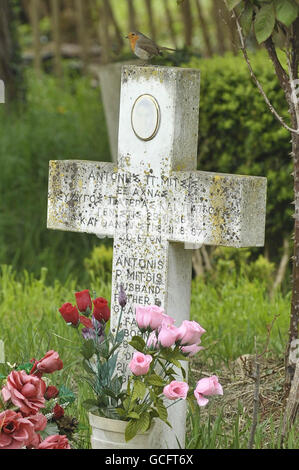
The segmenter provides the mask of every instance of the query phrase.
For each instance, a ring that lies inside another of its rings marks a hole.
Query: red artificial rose
[[[49,399],[56,398],[59,394],[59,390],[54,386],[48,386],[45,393],[44,398],[45,396],[46,400],[51,400]]]
[[[75,326],[78,326],[79,322],[79,314],[76,306],[74,306],[70,303],[66,303],[65,302],[59,310],[59,311],[64,319],[67,323],[70,323]]]
[[[29,375],[23,370],[19,371],[12,371],[7,378],[6,384],[2,389],[2,395],[5,402],[9,400],[17,407],[18,407],[23,415],[26,416],[37,413],[40,408],[44,408],[45,404],[44,394],[46,389],[46,383],[41,379],[33,375]]]
[[[0,449],[20,449],[27,445],[34,440],[35,436],[34,426],[28,418],[23,417],[21,413],[8,409],[1,413],[0,414]]]
[[[64,409],[57,403],[53,409],[53,415],[54,419],[58,419],[64,416]]]
[[[94,308],[93,314],[94,318],[98,321],[103,321],[107,322],[109,320],[110,316],[110,310],[108,305],[108,301],[104,298],[100,297],[93,300]]]
[[[64,435],[51,435],[46,438],[46,439],[42,441],[38,448],[39,449],[71,449],[67,437]]]
[[[89,290],[85,290],[78,292],[75,293],[75,294],[77,305],[78,308],[80,312],[86,312],[87,309],[89,309],[89,312],[87,313],[90,313],[92,309],[92,303],[91,298],[89,292]]]
[[[82,315],[80,315],[80,322],[87,328],[93,329],[94,327],[91,320],[88,318]]]
[[[46,354],[39,362],[38,360],[37,367],[38,371],[42,372],[43,373],[52,373],[63,368],[63,363],[61,359],[60,360],[59,355],[55,350],[51,350],[46,353]]]

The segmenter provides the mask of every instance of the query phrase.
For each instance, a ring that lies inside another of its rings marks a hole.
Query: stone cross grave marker
[[[75,160],[51,161],[49,171],[48,228],[90,233],[114,238],[111,310],[111,329],[116,328],[120,311],[118,296],[120,284],[124,286],[128,299],[122,318],[122,326],[126,331],[125,341],[118,357],[117,370],[123,374],[125,381],[129,373],[128,365],[133,352],[127,342],[138,332],[135,320],[135,304],[157,304],[162,306],[168,314],[175,318],[178,327],[184,319],[189,319],[192,263],[190,248],[204,244],[240,247],[263,246],[264,240],[266,194],[266,178],[213,173],[197,171],[197,155],[199,92],[199,70],[170,67],[136,66],[123,66],[121,83],[118,154],[118,164]],[[185,424],[185,403],[180,402],[169,409],[169,419],[173,426],[172,432],[163,422],[157,435],[157,446],[163,448],[177,448],[176,435],[184,448]]]

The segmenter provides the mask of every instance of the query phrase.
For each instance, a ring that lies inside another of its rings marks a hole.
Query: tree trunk
[[[54,41],[54,65],[55,75],[60,78],[62,74],[61,55],[61,48],[60,25],[60,0],[51,0],[52,16],[53,39]]]
[[[286,352],[286,387],[289,391],[295,372],[295,365],[289,363],[290,343],[298,338],[299,307],[299,136],[293,135],[292,140],[292,153],[294,164],[294,187],[295,201],[294,244],[293,264],[292,277],[292,288],[291,313],[289,331],[289,340]]]
[[[3,80],[5,87],[5,98],[7,103],[18,97],[18,92],[19,88],[18,85],[21,80],[20,72],[18,66],[18,62],[20,61],[19,50],[16,33],[14,13],[13,12],[13,2],[8,0],[1,0],[0,5],[0,79]]]
[[[129,27],[129,31],[136,31],[137,27],[136,26],[136,18],[135,11],[134,7],[133,0],[127,0],[128,4],[128,17],[129,21],[128,25]]]
[[[119,49],[121,49],[122,48],[124,44],[123,35],[115,17],[112,7],[109,0],[104,0],[106,4],[106,7],[108,15],[110,20],[113,25],[115,32],[116,39],[118,43]]]
[[[192,46],[192,31],[193,27],[192,14],[191,9],[190,0],[185,0],[181,5],[181,9],[182,13],[184,26],[185,46]]]
[[[206,55],[207,57],[211,57],[213,55],[213,51],[209,33],[206,20],[203,14],[202,7],[200,3],[200,0],[196,0],[196,5],[198,13],[198,16],[200,27],[202,31],[204,42],[205,43]]]
[[[213,11],[213,15],[215,23],[216,29],[217,49],[219,54],[222,55],[224,54],[226,49],[225,46],[225,36],[223,30],[223,22],[222,18],[220,14],[220,5],[219,0],[213,0],[212,7]]]
[[[177,48],[177,40],[175,30],[173,24],[173,20],[171,12],[169,6],[168,0],[164,0],[164,4],[166,17],[168,28],[171,36],[172,42],[174,47]]]
[[[155,42],[156,40],[156,31],[154,17],[153,15],[152,0],[145,0],[145,4],[148,17],[148,21],[149,29],[151,37]]]
[[[277,289],[282,283],[284,279],[287,267],[290,259],[290,255],[289,240],[288,238],[284,238],[283,243],[283,253],[277,272],[272,288],[270,294],[270,298],[273,298],[275,293]]]
[[[297,340],[298,336],[299,310],[299,135],[292,134],[292,154],[294,165],[294,199],[295,203],[294,226],[294,247],[293,266],[292,279],[293,283],[292,288],[291,313],[289,332],[289,340],[286,355],[286,387],[289,391],[295,372],[295,364],[290,363],[289,358],[290,349],[292,341]],[[299,48],[299,17],[292,26],[292,32],[290,40],[291,46],[291,52],[289,56],[289,70],[290,80],[293,82],[298,80]],[[292,88],[290,95],[287,95],[291,117],[292,127],[299,130],[299,97],[292,95]]]
[[[109,15],[109,11],[108,6],[106,1],[104,0],[104,2],[101,2],[101,6],[99,10],[99,29],[98,27],[99,36],[101,47],[101,63],[106,65],[109,61],[110,44],[109,33],[108,23]]]
[[[81,47],[81,56],[83,67],[83,71],[86,72],[88,63],[88,46],[86,26],[85,17],[85,9],[84,7],[83,0],[76,0],[75,5],[76,9],[77,21],[77,28],[79,40],[79,43]]]
[[[39,12],[39,1],[37,0],[31,0],[30,7],[30,14],[31,22],[33,33],[34,55],[34,67],[36,72],[39,73],[41,70],[41,47],[40,38],[39,21],[40,17]]]

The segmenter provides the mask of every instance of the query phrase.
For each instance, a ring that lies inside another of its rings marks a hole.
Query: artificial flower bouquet
[[[58,388],[50,383],[50,379],[44,375],[63,369],[63,363],[56,351],[50,349],[41,360],[32,359],[27,363],[18,365],[6,363],[1,365],[0,382],[0,449],[71,449],[69,441],[78,424],[75,418],[65,415],[65,409],[75,398],[74,394],[64,386]],[[62,431],[67,428],[66,434]]]
[[[124,339],[125,331],[121,329],[121,321],[123,310],[126,304],[126,295],[121,285],[119,300],[121,310],[117,330],[114,335],[108,328],[110,312],[107,300],[101,297],[91,299],[89,289],[75,293],[77,306],[66,302],[59,310],[65,321],[79,332],[79,326],[83,325],[80,337],[83,360],[82,365],[87,374],[86,379],[93,391],[94,398],[86,400],[83,404],[89,411],[103,417],[128,421],[124,435],[127,442],[138,433],[148,431],[154,418],[160,419],[169,425],[168,418],[168,407],[180,400],[188,400],[191,406],[205,406],[209,401],[207,396],[224,394],[222,388],[215,375],[198,381],[192,390],[187,381],[186,366],[185,362],[201,350],[201,337],[206,331],[195,321],[185,321],[177,328],[173,318],[165,313],[162,307],[154,305],[136,305],[136,321],[140,334],[133,337],[129,343],[134,350],[132,358],[128,365],[131,373],[126,385],[123,376],[116,369],[118,351]]]

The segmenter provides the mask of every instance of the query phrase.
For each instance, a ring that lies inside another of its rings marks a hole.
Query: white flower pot
[[[149,430],[144,433],[137,434],[134,438],[127,442],[125,440],[125,429],[128,422],[119,420],[102,417],[89,413],[89,420],[92,431],[91,438],[91,443],[92,449],[154,449],[153,444],[153,438],[155,426],[154,422]]]

